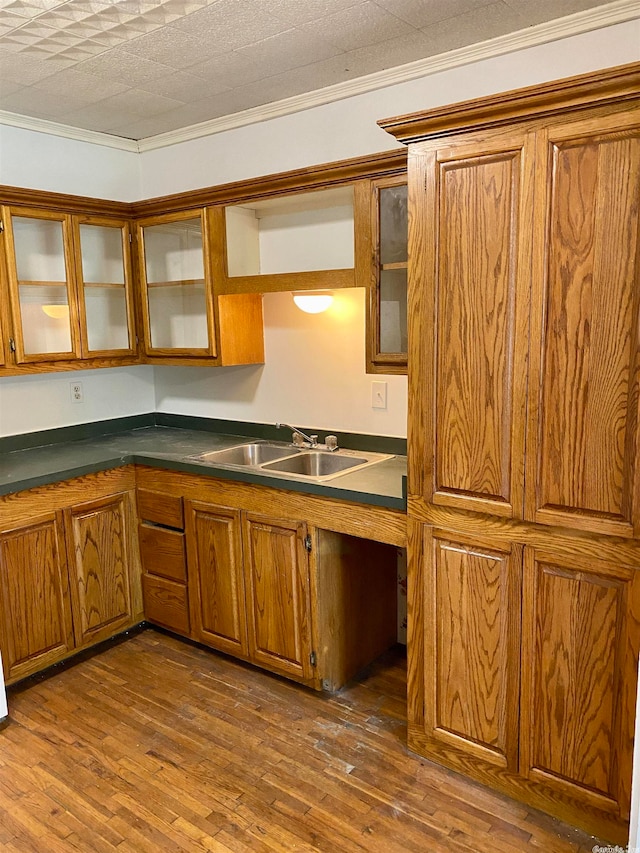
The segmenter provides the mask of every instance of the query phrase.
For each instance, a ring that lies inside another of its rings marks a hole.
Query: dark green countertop
[[[250,440],[246,433],[242,435],[160,425],[150,425],[92,437],[9,450],[0,454],[0,495],[5,495],[48,484],[133,463],[231,480],[260,484],[282,489],[404,510],[406,506],[405,486],[406,470],[406,456],[397,456],[352,473],[345,473],[322,483],[302,481],[241,470],[233,470],[212,466],[190,457],[204,452],[226,448]]]

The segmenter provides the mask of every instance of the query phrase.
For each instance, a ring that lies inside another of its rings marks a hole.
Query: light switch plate
[[[371,386],[372,397],[371,404],[374,409],[387,409],[387,383],[383,381],[372,381]]]

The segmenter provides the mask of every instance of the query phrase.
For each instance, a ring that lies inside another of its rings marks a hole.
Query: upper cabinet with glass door
[[[11,347],[18,365],[52,362],[58,363],[94,359],[131,359],[135,354],[129,254],[129,232],[127,223],[39,210],[5,207],[3,211],[6,259],[12,322]]]
[[[371,208],[372,253],[373,261],[367,321],[367,368],[370,373],[407,373],[407,284],[408,252],[407,184],[405,175],[372,181]]]
[[[256,295],[217,296],[214,291],[209,235],[210,210],[203,209],[153,217],[137,222],[137,236],[145,349],[147,356],[159,359],[204,359],[216,364],[243,364],[264,362],[264,354],[261,297]]]

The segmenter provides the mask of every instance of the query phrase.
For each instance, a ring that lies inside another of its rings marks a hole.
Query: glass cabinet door
[[[140,225],[139,233],[141,272],[144,301],[145,344],[147,352],[155,354],[215,355],[207,254],[202,213],[157,218]]]
[[[374,282],[370,302],[369,364],[372,371],[406,373],[407,357],[407,307],[408,229],[406,176],[374,181],[372,203],[372,232],[374,252]]]
[[[70,216],[23,210],[13,211],[5,211],[4,219],[7,229],[7,263],[15,339],[14,344],[17,362],[69,359],[79,356],[79,339],[77,325],[77,310],[71,275],[73,260]]]
[[[133,323],[129,253],[129,231],[127,223],[93,218],[76,219],[76,238],[79,249],[78,268],[79,302],[83,356],[132,353],[135,349]]]

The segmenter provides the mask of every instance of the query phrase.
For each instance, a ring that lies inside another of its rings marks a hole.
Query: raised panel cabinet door
[[[623,566],[617,562],[614,549],[595,542],[592,546],[583,543],[554,550],[526,548],[523,601],[523,668],[521,738],[521,773],[559,796],[570,799],[586,808],[608,813],[624,821],[629,818],[638,656],[640,641],[640,556]]]
[[[14,529],[0,533],[0,642],[6,681],[15,681],[41,669],[67,656],[75,647],[61,516],[51,515],[31,521]]]
[[[226,652],[244,657],[248,656],[240,515],[238,510],[197,502],[187,502],[186,516],[189,588],[192,629],[194,637],[200,641]]]
[[[111,636],[132,623],[130,564],[130,539],[134,530],[131,518],[131,503],[133,499],[128,492],[77,505],[66,511],[67,538],[69,553],[71,592],[74,611],[74,622],[77,646],[93,643]]]
[[[412,145],[409,157],[409,269],[410,291],[409,309],[411,362],[415,367],[410,378],[409,409],[409,493],[426,501],[451,507],[518,518],[523,516],[524,418],[526,407],[526,371],[528,340],[531,191],[533,139],[524,133],[499,133],[441,142]]]
[[[638,502],[638,430],[640,303],[640,108],[622,114],[554,126],[540,135],[536,195],[538,229],[534,249],[534,314],[531,339],[541,342],[531,361],[527,483],[527,517],[536,521],[626,536],[640,533]]]
[[[252,660],[263,667],[304,682],[312,677],[311,654],[311,624],[310,583],[308,554],[304,545],[307,529],[306,524],[281,521],[261,516],[246,514],[243,524],[245,573],[247,581],[247,605],[250,651]]]
[[[424,708],[425,733],[429,739],[447,750],[461,752],[492,767],[517,770],[520,645],[520,607],[522,556],[520,546],[496,547],[481,539],[473,539],[426,527],[424,545],[425,621],[424,625],[425,675]]]

